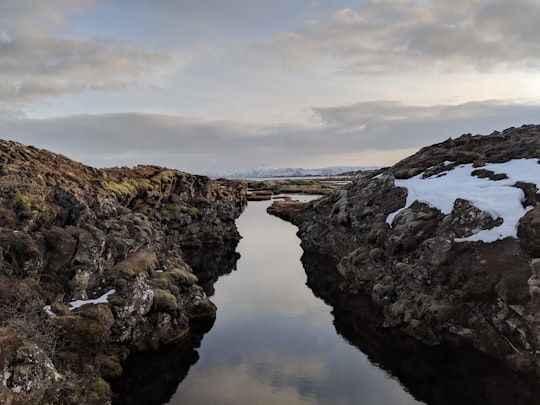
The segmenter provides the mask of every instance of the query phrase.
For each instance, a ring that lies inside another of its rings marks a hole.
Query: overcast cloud
[[[0,4],[0,136],[61,153],[93,166],[155,164],[198,172],[265,166],[389,165],[424,146],[466,133],[486,133],[537,121],[540,110],[540,25],[535,21],[540,12],[538,0],[363,0],[310,1],[223,0],[150,2],[143,0],[3,0]]]

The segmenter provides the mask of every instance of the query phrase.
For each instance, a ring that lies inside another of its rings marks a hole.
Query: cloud
[[[510,104],[499,101],[476,102],[453,105],[421,106],[389,101],[373,101],[338,107],[321,107],[313,109],[314,123],[307,125],[288,123],[271,126],[258,126],[229,121],[213,121],[166,115],[133,113],[73,116],[50,119],[5,119],[0,128],[1,137],[52,150],[88,164],[99,167],[144,164],[155,164],[195,172],[205,172],[217,169],[254,168],[263,164],[273,167],[294,166],[321,167],[338,163],[356,165],[391,164],[424,146],[469,132],[486,134],[492,131],[534,122],[540,114],[540,106],[531,104]]]
[[[71,14],[83,12],[93,6],[94,2],[90,0],[71,1],[65,0],[56,1],[48,0],[37,2],[25,0],[0,5],[0,98],[4,101],[24,102],[62,95],[92,91],[110,91],[149,86],[152,82],[152,74],[156,74],[156,68],[170,61],[167,54],[139,49],[129,43],[115,38],[69,38],[62,35],[68,26]]]
[[[518,0],[510,2],[503,0],[462,0],[456,1],[422,0],[373,0],[360,4],[356,7],[339,10],[323,21],[309,21],[295,32],[279,34],[265,47],[269,55],[283,65],[295,68],[306,68],[316,60],[334,59],[334,64],[344,72],[357,74],[376,73],[449,72],[479,71],[487,72],[521,70],[528,71],[538,71],[540,50],[540,27],[535,18],[540,12],[540,2],[533,0]]]

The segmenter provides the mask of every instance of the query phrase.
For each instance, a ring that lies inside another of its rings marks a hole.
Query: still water
[[[316,297],[306,284],[307,278],[301,261],[302,253],[296,227],[266,213],[270,201],[251,202],[236,223],[242,238],[237,249],[241,256],[237,263],[237,270],[219,279],[214,286],[215,294],[211,299],[218,307],[217,318],[212,328],[204,337],[198,350],[198,358],[167,403],[176,405],[185,404],[414,404],[423,403],[416,400],[387,372],[373,364],[362,352],[336,333],[332,308]]]

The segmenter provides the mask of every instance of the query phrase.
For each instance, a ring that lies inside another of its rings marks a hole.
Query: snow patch
[[[113,288],[111,290],[99,297],[95,299],[87,300],[76,300],[69,303],[70,307],[71,307],[70,310],[72,310],[80,307],[87,304],[93,304],[108,303],[107,299],[108,297],[116,292]]]
[[[482,230],[466,238],[460,238],[455,241],[480,241],[488,243],[508,237],[517,238],[517,229],[519,220],[531,207],[523,208],[524,192],[514,185],[519,181],[540,185],[540,165],[536,159],[517,159],[502,163],[489,163],[479,169],[470,164],[460,165],[448,171],[442,177],[440,174],[426,178],[422,178],[422,174],[403,180],[395,180],[395,186],[407,188],[408,192],[406,203],[404,207],[388,215],[386,222],[390,224],[398,214],[416,201],[421,202],[438,209],[445,214],[450,214],[456,199],[460,198],[468,201],[477,208],[490,214],[494,219],[500,218],[504,221],[501,225],[489,230]],[[502,173],[506,174],[509,178],[495,181],[488,178],[479,178],[471,174],[476,169],[492,170],[495,174]]]

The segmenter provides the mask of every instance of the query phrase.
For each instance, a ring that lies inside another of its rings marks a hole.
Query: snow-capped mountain
[[[308,169],[302,168],[269,168],[265,167],[252,169],[240,170],[207,171],[201,174],[203,174],[213,178],[252,178],[254,179],[284,177],[282,178],[299,177],[320,177],[337,176],[346,173],[377,169],[380,167],[370,166],[334,166],[330,167]]]

